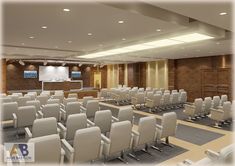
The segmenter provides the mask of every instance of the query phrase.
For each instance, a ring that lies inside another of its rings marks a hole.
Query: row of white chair
[[[66,126],[67,132],[67,136],[62,139],[61,143],[56,126],[56,122],[55,118],[39,119],[34,121],[31,137],[28,142],[35,144],[35,148],[36,154],[35,158],[36,162],[63,162],[64,154],[70,163],[78,163],[87,162],[99,159],[103,156],[106,162],[111,156],[121,153],[119,159],[122,161],[127,162],[124,157],[124,151],[131,150],[130,156],[138,160],[135,152],[144,147],[143,151],[148,153],[148,147],[150,146],[155,149],[159,150],[155,145],[156,141],[160,141],[162,138],[166,138],[167,145],[170,145],[167,137],[175,135],[176,127],[176,114],[172,112],[163,115],[162,123],[161,126],[156,125],[156,120],[154,116],[140,118],[137,132],[132,130],[132,126],[130,121],[126,120],[112,123],[110,128],[110,132],[108,137],[102,134],[102,130],[98,125],[87,127],[86,116],[85,114],[78,114],[70,115],[68,119],[73,119],[73,123],[78,122],[78,117],[83,118],[84,128],[69,130],[68,127],[77,128],[73,125],[68,123]],[[72,138],[74,140],[65,140],[68,138]],[[50,148],[52,144],[54,148]],[[50,154],[50,157],[46,156]]]

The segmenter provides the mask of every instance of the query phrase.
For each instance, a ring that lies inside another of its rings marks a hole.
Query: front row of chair
[[[91,162],[97,159],[101,159],[103,155],[104,162],[117,156],[119,157],[117,158],[126,163],[125,152],[131,152],[128,154],[138,160],[135,154],[135,151],[142,150],[148,153],[148,148],[150,147],[159,150],[155,145],[157,140],[162,140],[160,139],[175,135],[176,127],[176,114],[172,112],[163,115],[162,124],[156,127],[156,120],[154,116],[140,118],[139,123],[138,131],[132,131],[132,124],[128,120],[112,123],[109,134],[108,136],[103,135],[99,126],[89,126],[85,114],[78,114],[70,115],[67,120],[72,120],[71,124],[67,123],[65,129],[66,133],[60,142],[59,129],[60,125],[57,127],[55,118],[49,118],[35,120],[32,128],[32,133],[28,143],[35,143],[35,162],[38,163],[43,162],[47,163],[51,162],[58,163],[63,162],[65,155],[69,163],[78,163]],[[84,126],[76,126],[78,120],[84,121]],[[42,124],[43,119],[45,121],[48,123]],[[72,127],[75,130],[71,130]]]

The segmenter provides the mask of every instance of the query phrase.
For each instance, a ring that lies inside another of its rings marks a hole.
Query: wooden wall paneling
[[[128,86],[130,87],[134,87],[134,82],[133,77],[134,79],[134,74],[133,69],[134,71],[133,66],[133,64],[128,64],[127,69],[128,67]]]
[[[147,63],[146,62],[142,62],[142,64],[141,62],[139,66],[140,68],[139,84],[141,84],[138,86],[146,88],[146,84],[147,74]]]
[[[204,98],[206,97],[213,96],[217,95],[217,71],[214,69],[203,69],[201,72],[201,78],[202,82],[201,86],[202,90],[202,96],[200,96]]]
[[[124,81],[125,74],[124,71],[124,64],[120,64],[118,65],[119,69],[118,67],[119,73],[119,83],[120,85],[124,85],[125,84]]]
[[[168,89],[171,90],[176,89],[177,85],[176,84],[177,81],[175,81],[176,79],[175,74],[176,74],[175,72],[176,68],[175,64],[175,60],[170,60],[172,59],[168,60]]]
[[[7,88],[6,85],[6,59],[1,59],[1,78],[0,89],[1,87],[0,92],[2,93],[6,93],[7,90],[5,89]]]
[[[99,70],[101,70],[101,88],[107,88],[107,66],[105,66]]]

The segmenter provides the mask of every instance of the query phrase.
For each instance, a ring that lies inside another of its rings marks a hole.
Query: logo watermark
[[[32,143],[4,143],[4,161],[7,162],[34,162],[34,144]]]

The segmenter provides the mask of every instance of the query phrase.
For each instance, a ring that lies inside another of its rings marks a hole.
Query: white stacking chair
[[[185,92],[185,90],[183,89],[179,89],[179,93]]]
[[[51,93],[50,91],[43,91],[39,94],[41,95],[45,95],[49,97]]]
[[[111,129],[109,136],[110,137],[104,137],[106,136],[102,135],[102,139],[104,142],[103,155],[104,153],[104,160],[107,161],[111,156],[116,155],[121,153],[120,157],[118,157],[118,159],[126,163],[128,163],[127,162],[124,157],[124,153],[125,151],[130,149],[131,147],[132,134],[131,129],[132,131],[132,126],[130,122],[128,121],[123,121],[121,122],[117,122],[112,124]]]
[[[89,100],[89,102],[88,100],[85,108],[81,106],[81,112],[86,113],[87,117],[87,118],[92,119],[94,118],[96,112],[100,110],[99,105],[99,101],[97,100]]]
[[[163,144],[170,146],[171,146],[169,142],[169,137],[171,136],[175,136],[177,127],[177,116],[175,112],[171,112],[167,113],[164,113],[162,117],[161,124],[162,125],[156,125],[157,129],[156,134],[156,140],[157,142],[161,140],[163,138],[165,138],[165,143]]]
[[[55,103],[56,104],[47,104],[43,107],[41,111],[38,111],[38,112],[42,118],[55,117],[57,121],[61,121],[61,118],[60,105]]]
[[[106,88],[102,88],[99,94],[100,99],[102,99],[106,100],[108,97],[108,89]]]
[[[0,98],[4,98],[8,96],[7,95],[6,93],[0,93]]]
[[[145,91],[144,88],[139,88],[138,91],[138,93],[141,93]]]
[[[170,90],[164,90],[164,94],[170,94]]]
[[[148,150],[149,146],[151,145],[152,148],[156,150],[160,150],[152,144],[156,143],[155,142],[156,136],[156,118],[153,116],[149,116],[147,117],[139,118],[138,129],[137,131],[133,130],[132,132],[133,136],[132,151],[129,155],[134,158],[134,159],[139,160],[135,154],[136,151],[140,149],[144,152],[150,154],[150,153]]]
[[[29,97],[30,99],[31,100],[35,100],[35,96],[32,94],[25,94],[24,97]]]
[[[173,90],[172,89],[171,94],[176,93],[178,93],[178,90]]]
[[[203,104],[203,109],[204,115],[208,115],[210,113],[212,106],[212,98],[210,97],[205,97]]]
[[[60,108],[62,109],[60,109],[62,113],[63,120],[67,120],[67,117],[72,114],[79,114],[81,112],[80,109],[81,104],[77,101],[75,102],[70,102],[66,104],[65,109]]]
[[[161,105],[161,98],[162,98],[160,94],[154,94],[152,99],[147,99],[146,102],[145,106],[148,108],[149,108],[149,112],[152,112],[156,109],[154,108],[159,108]]]
[[[112,121],[112,114],[110,110],[100,110],[102,111],[98,111],[95,113],[94,122],[90,121],[89,119],[88,122],[90,125],[91,126],[98,126],[100,129],[102,134],[106,135],[106,134],[110,132]]]
[[[62,90],[55,90],[54,93],[54,95],[63,95],[64,97],[64,91]]]
[[[18,95],[8,95],[7,97],[11,98],[12,102],[17,102],[19,97]]]
[[[195,99],[194,104],[190,105],[191,104],[185,104],[184,106],[185,108],[183,112],[188,116],[188,119],[186,120],[191,121],[195,120],[195,118],[200,116],[202,112],[203,102],[204,101],[200,98],[196,98],[198,99]]]
[[[19,97],[17,103],[18,101],[18,105],[19,107],[22,106],[26,106],[26,102],[31,100],[32,99],[28,96],[24,96],[26,97]]]
[[[179,102],[181,107],[183,107],[183,103],[184,105],[187,101],[187,92],[183,91],[181,92],[179,92]]]
[[[134,109],[138,109],[137,106],[138,105],[139,105],[139,109],[140,108],[145,105],[145,94],[141,92],[138,92],[135,96],[131,98],[131,104],[133,105]]]
[[[19,129],[21,128],[28,127],[32,126],[34,121],[38,116],[36,112],[36,110],[35,106],[21,106],[23,107],[18,107],[18,111],[15,112],[17,113],[13,113],[13,120],[14,128],[18,129],[17,130],[17,137],[18,135]]]
[[[1,118],[2,122],[3,121],[13,120],[13,118],[12,114],[17,112],[18,108],[18,103],[16,102],[11,102],[7,103],[2,103]]]
[[[32,138],[27,142],[29,143],[33,143],[34,145],[34,159],[36,164],[46,164],[50,163],[57,164],[63,164],[64,160],[65,151],[62,149],[60,138],[58,134],[52,134],[54,135],[49,135],[40,137]]]
[[[41,96],[37,96],[36,99],[36,100],[40,101],[40,103],[41,107],[42,107],[47,104],[48,98],[48,96],[44,95],[39,95]]]
[[[162,106],[160,106],[164,108],[162,109],[169,109],[170,107],[171,102],[171,98],[170,93],[164,93],[162,96]]]
[[[81,163],[90,162],[95,160],[101,158],[103,149],[103,142],[101,138],[101,132],[99,128],[100,127],[89,127],[91,128],[87,128],[81,129],[76,131],[73,144],[73,148],[65,139],[62,139],[62,144],[63,148],[65,151],[66,157],[68,160],[70,164],[75,163]]]
[[[217,109],[215,109],[211,108],[210,116],[209,114],[208,117],[215,121],[216,121],[215,124],[215,126],[213,127],[221,128],[220,125],[220,123],[225,122],[231,118],[231,102],[230,101],[224,102],[223,106]]]
[[[137,90],[133,89],[135,90],[131,89],[133,90],[129,90],[129,92],[128,97],[127,97],[129,102],[131,102],[131,99],[133,96],[134,98],[137,93]]]
[[[30,100],[32,101],[27,101],[26,104],[26,106],[35,106],[36,110],[37,113],[40,109],[41,111],[41,105],[39,100]]]
[[[152,88],[150,87],[146,87],[146,91],[152,91]]]
[[[218,96],[213,96],[212,105],[212,106],[215,110],[219,105],[220,107],[220,97]]]
[[[53,134],[59,134],[59,129],[57,127],[57,122],[55,118],[54,117],[50,117],[48,118],[38,119],[34,120],[32,127],[32,130],[29,130],[31,129],[27,127],[25,128],[26,138],[28,141],[31,138],[39,137]]]
[[[69,93],[68,96],[68,98],[76,98],[77,100],[78,96],[77,93]]]
[[[133,109],[131,108],[120,108],[118,114],[118,115],[119,116],[115,117],[112,116],[113,123],[114,122],[129,121],[130,121],[132,125],[134,122],[135,117],[134,116]]]
[[[65,139],[68,143],[72,145],[73,144],[73,140],[75,135],[75,133],[77,130],[86,128],[90,126],[88,123],[87,117],[86,114],[82,113],[80,114],[73,114],[68,116],[66,123],[66,127],[60,123],[58,123],[58,127],[59,127],[61,131],[61,135],[63,139]]]
[[[224,102],[228,101],[228,96],[226,95],[221,95],[220,105],[222,106]]]
[[[174,108],[178,108],[179,100],[179,94],[176,90],[176,92],[173,92],[171,95],[170,101],[171,103],[171,107]]]

